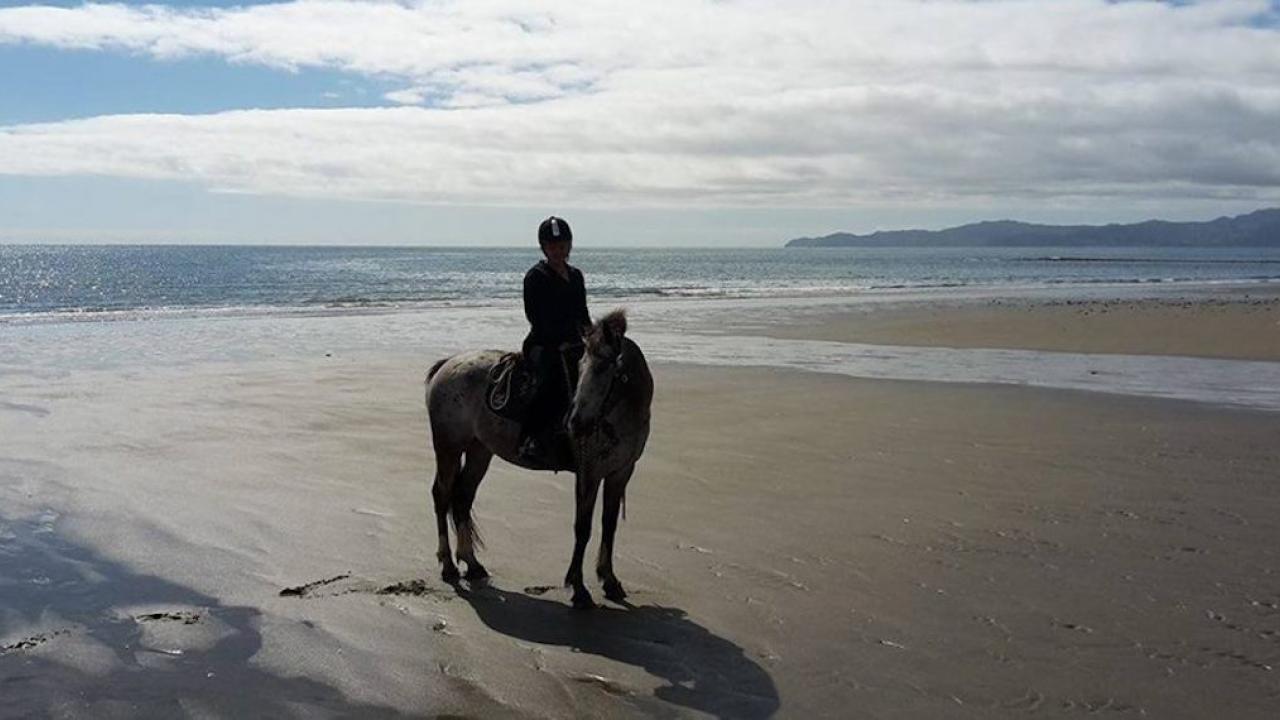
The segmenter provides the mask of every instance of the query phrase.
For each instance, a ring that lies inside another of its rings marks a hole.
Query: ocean
[[[484,304],[520,298],[522,273],[540,257],[536,248],[280,247],[224,246],[0,246],[0,323],[108,319],[144,316],[360,310]],[[605,249],[576,247],[571,261],[585,272],[591,299],[610,303],[650,298],[838,297],[891,289],[972,288],[1010,289],[1117,284],[1280,282],[1280,249],[1234,248],[1032,248]]]
[[[653,362],[784,368],[868,378],[1025,385],[1188,400],[1280,411],[1280,363],[1178,357],[1095,355],[1014,350],[890,346],[761,337],[768,329],[831,313],[868,312],[881,303],[984,302],[993,298],[1083,299],[1202,295],[1280,281],[1280,250],[1072,249],[600,249],[577,248],[571,261],[585,271],[592,314],[625,306],[633,336]],[[319,361],[375,366],[395,356],[426,370],[439,357],[473,348],[518,348],[527,328],[520,302],[522,273],[540,257],[535,249],[110,246],[0,246],[0,376],[54,387],[69,374],[106,372],[104,383],[139,374],[265,362],[298,369]],[[420,393],[420,377],[406,378],[406,394]]]

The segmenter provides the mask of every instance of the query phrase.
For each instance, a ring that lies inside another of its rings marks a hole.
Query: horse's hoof
[[[608,600],[616,602],[622,602],[627,596],[622,584],[616,580],[606,581],[603,586],[605,596]]]
[[[441,575],[442,581],[448,584],[456,584],[461,578],[458,568],[452,564],[448,564],[442,568]]]
[[[482,581],[490,577],[489,573],[482,565],[477,562],[468,563],[468,568],[465,574],[466,579],[473,582]]]
[[[589,610],[594,609],[596,605],[588,591],[575,591],[572,600],[572,605],[575,610]]]

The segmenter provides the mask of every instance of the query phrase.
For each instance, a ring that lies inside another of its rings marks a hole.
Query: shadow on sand
[[[772,679],[759,665],[747,657],[742,648],[688,619],[682,610],[657,606],[599,607],[589,612],[572,612],[563,603],[501,589],[488,583],[458,588],[458,594],[472,606],[481,621],[492,630],[522,641],[565,647],[641,668],[668,683],[655,691],[655,696],[663,701],[724,718],[762,719],[771,717],[779,708],[780,700]]]
[[[253,607],[223,606],[214,598],[154,576],[140,574],[56,535],[52,519],[12,520],[0,517],[0,691],[5,717],[109,717],[184,717],[193,714],[226,717],[287,717],[318,714],[328,717],[401,717],[392,709],[352,702],[331,686],[310,679],[280,676],[252,665],[251,660],[263,644],[258,628],[261,612]],[[191,631],[206,631],[204,649],[186,649],[181,653],[147,646],[146,627],[150,623],[207,624]],[[131,615],[123,609],[133,606],[174,610]]]

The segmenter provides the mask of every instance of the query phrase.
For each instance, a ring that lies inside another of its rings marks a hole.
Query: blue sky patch
[[[114,51],[65,50],[27,45],[0,45],[0,99],[0,125],[45,122],[123,113],[166,113],[199,114],[238,109],[365,107],[395,105],[383,97],[384,92],[404,86],[403,81],[389,82],[332,70],[302,69],[296,72],[248,64],[230,64],[218,57],[192,57],[175,60],[160,60]]]

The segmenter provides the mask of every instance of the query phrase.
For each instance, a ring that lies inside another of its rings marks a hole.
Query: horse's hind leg
[[[602,526],[603,534],[599,550],[597,565],[597,575],[602,582],[606,598],[619,603],[627,596],[623,587],[615,575],[613,568],[613,557],[614,543],[620,506],[624,497],[626,486],[634,470],[634,463],[607,476],[604,481],[602,512]]]
[[[450,507],[454,499],[454,491],[459,472],[461,453],[449,451],[437,446],[436,451],[437,468],[432,490],[438,533],[438,543],[437,558],[441,565],[441,579],[447,583],[455,583],[460,579],[459,571],[453,561],[448,532],[448,520]]]
[[[471,580],[480,580],[488,577],[488,572],[476,558],[475,551],[480,542],[472,512],[472,508],[478,488],[490,464],[493,454],[477,442],[467,449],[463,466],[455,484],[454,499],[451,508],[458,540],[457,560],[467,563],[466,579]]]

